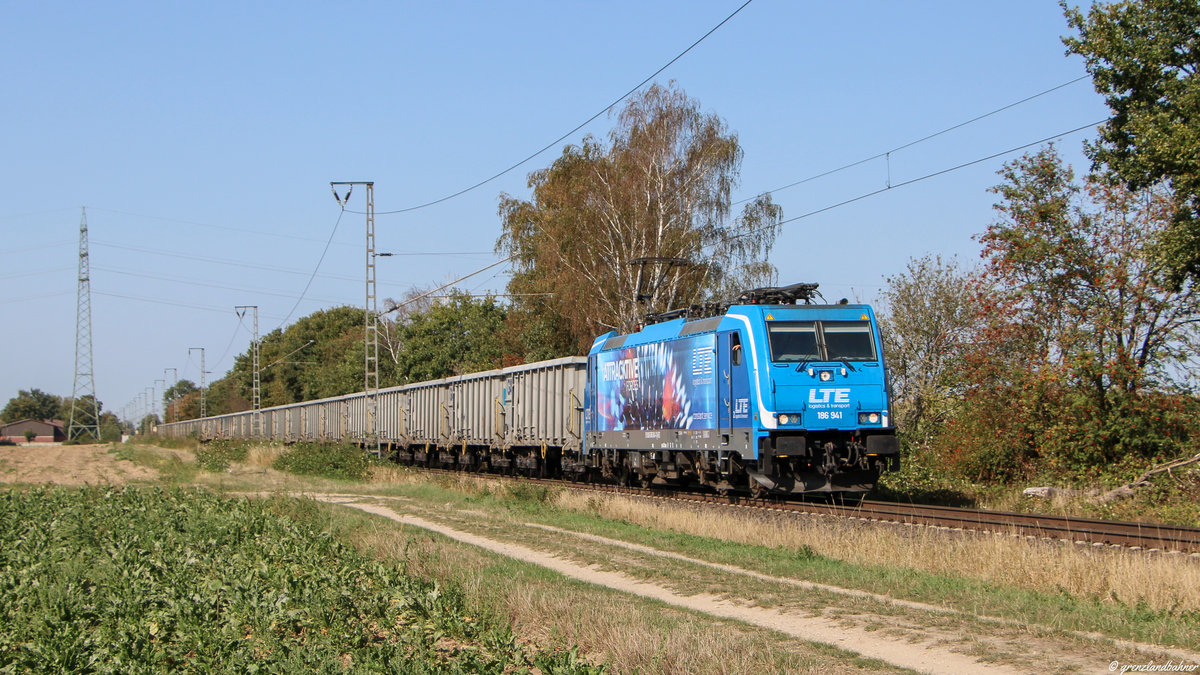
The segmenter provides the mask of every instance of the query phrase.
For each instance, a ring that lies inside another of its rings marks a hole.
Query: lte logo
[[[810,404],[849,403],[850,392],[850,388],[811,388],[808,401]]]
[[[747,415],[749,411],[749,403],[747,398],[740,398],[734,400],[733,415]]]

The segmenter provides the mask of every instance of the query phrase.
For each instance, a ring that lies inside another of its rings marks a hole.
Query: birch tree
[[[595,336],[612,329],[624,332],[635,330],[644,314],[677,308],[739,290],[775,283],[775,270],[766,260],[778,230],[783,211],[767,195],[752,199],[735,217],[731,202],[743,156],[737,137],[717,115],[702,112],[698,103],[673,84],[653,86],[631,100],[618,115],[607,144],[589,135],[578,145],[567,146],[550,167],[530,173],[531,200],[502,195],[499,210],[504,225],[496,250],[514,256],[514,272],[508,290],[519,299],[535,293],[547,309],[562,317],[578,349],[586,349]]]

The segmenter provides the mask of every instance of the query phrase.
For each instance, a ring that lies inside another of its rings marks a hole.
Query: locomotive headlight
[[[859,413],[858,420],[860,424],[878,424],[880,421],[880,414],[875,412],[869,413]]]
[[[785,414],[779,414],[778,417],[778,422],[785,425],[789,423],[790,419],[789,415]]]
[[[833,372],[828,370],[819,371],[819,380],[823,382],[827,382],[832,381],[833,377]]]

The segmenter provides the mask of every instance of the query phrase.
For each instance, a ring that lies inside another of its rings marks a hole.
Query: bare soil
[[[0,447],[0,483],[55,484],[74,486],[122,484],[135,481],[153,481],[159,476],[155,471],[120,458],[110,452],[111,446],[107,444],[90,445],[27,445],[11,447]]]

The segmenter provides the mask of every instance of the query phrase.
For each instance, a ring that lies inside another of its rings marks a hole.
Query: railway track
[[[795,513],[811,514],[961,531],[1002,534],[1099,547],[1116,547],[1139,551],[1189,554],[1200,559],[1200,527],[1192,527],[1081,518],[1075,517],[874,501],[864,501],[856,506],[753,498],[746,496],[681,492],[664,488],[647,488],[575,483],[563,480],[480,474],[498,478],[528,481],[589,491]],[[424,469],[429,471],[462,474],[456,470]]]

